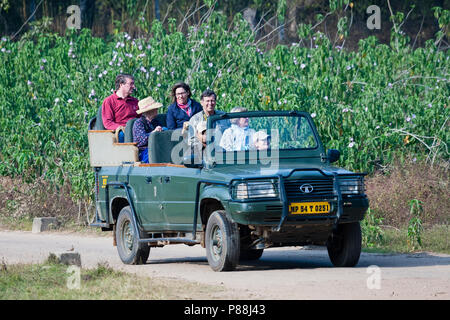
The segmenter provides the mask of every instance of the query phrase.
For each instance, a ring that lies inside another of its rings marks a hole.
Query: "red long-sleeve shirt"
[[[124,99],[117,96],[116,91],[113,94],[109,96],[103,101],[102,108],[102,118],[104,127],[108,130],[114,130],[120,126],[125,126],[126,122],[131,119],[141,117],[136,112],[138,109],[138,99],[130,96]]]

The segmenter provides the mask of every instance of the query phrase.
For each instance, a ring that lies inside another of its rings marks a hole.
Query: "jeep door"
[[[165,173],[162,178],[163,182],[161,196],[160,200],[162,200],[164,216],[166,220],[166,227],[168,230],[183,231],[192,231],[192,227],[194,218],[195,202],[197,182],[200,180],[200,169],[192,168],[188,168],[181,165],[170,165],[165,168]]]
[[[160,197],[162,193],[162,180],[161,176],[162,174],[160,168],[159,168],[141,166],[133,168],[129,178],[129,184],[133,190],[135,195],[134,200],[134,205],[139,221],[144,229],[147,231],[155,231],[164,230],[166,224],[163,213],[162,203]]]

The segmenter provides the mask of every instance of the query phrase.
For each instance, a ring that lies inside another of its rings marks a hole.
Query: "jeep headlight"
[[[278,183],[274,181],[245,181],[236,183],[232,189],[232,198],[240,200],[252,199],[269,198],[278,198]]]
[[[363,180],[361,179],[341,179],[339,182],[341,193],[341,194],[345,195],[349,195],[362,194],[364,191],[364,187]]]

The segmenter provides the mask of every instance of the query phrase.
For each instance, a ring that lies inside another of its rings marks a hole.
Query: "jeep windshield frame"
[[[249,111],[210,116],[207,121],[206,146],[204,154],[205,163],[222,164],[229,165],[263,163],[275,158],[281,162],[290,161],[294,159],[307,158],[313,161],[321,162],[325,155],[324,148],[311,116],[307,112],[293,111]],[[267,143],[256,145],[256,141],[261,142],[259,138],[266,139]],[[251,147],[243,147],[248,141]],[[246,141],[242,144],[243,138],[249,136]],[[247,131],[241,128],[247,124]]]

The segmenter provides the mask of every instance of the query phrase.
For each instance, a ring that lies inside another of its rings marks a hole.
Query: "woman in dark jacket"
[[[166,118],[167,128],[170,130],[178,129],[179,128],[183,128],[183,123],[188,122],[191,117],[195,114],[203,110],[201,104],[191,98],[191,91],[189,85],[182,82],[178,82],[172,87],[171,94],[173,98],[173,102],[168,108]]]

